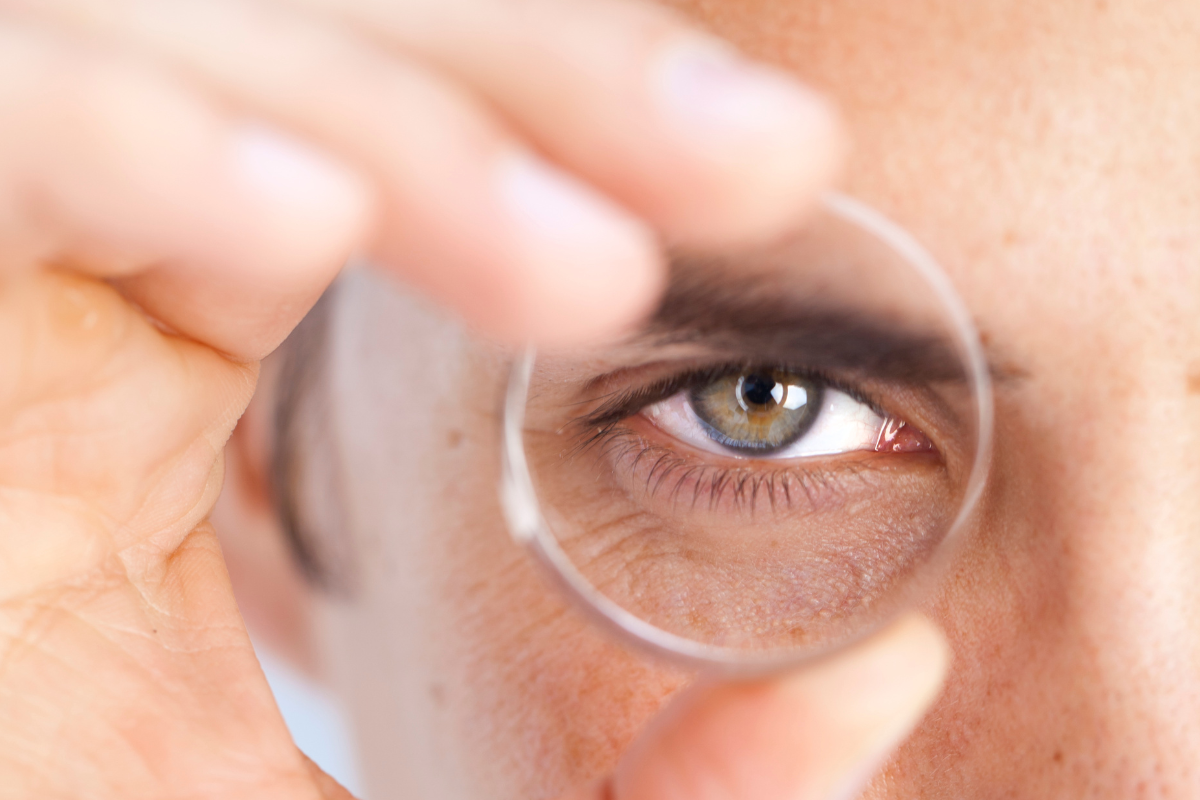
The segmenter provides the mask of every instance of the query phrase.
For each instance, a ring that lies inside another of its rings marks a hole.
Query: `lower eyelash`
[[[707,510],[715,511],[723,501],[730,502],[735,510],[753,516],[761,504],[769,504],[771,510],[819,512],[841,504],[846,498],[847,480],[866,480],[870,469],[863,463],[842,463],[836,470],[792,467],[756,470],[745,467],[725,467],[699,462],[663,445],[655,444],[628,427],[613,425],[593,430],[591,434],[574,452],[596,449],[616,464],[625,463],[629,477],[637,477],[639,466],[647,470],[643,479],[648,496],[667,499],[675,505],[685,501],[693,511],[704,500]]]

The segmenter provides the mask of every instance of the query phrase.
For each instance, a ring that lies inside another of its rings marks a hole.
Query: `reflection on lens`
[[[858,639],[906,607],[935,577],[982,484],[991,414],[986,368],[964,310],[926,254],[894,226],[852,201],[836,198],[801,233],[779,246],[722,260],[680,260],[661,310],[642,334],[618,346],[585,352],[532,355],[515,367],[506,410],[506,507],[513,530],[596,617],[662,654],[728,666],[773,664],[806,658]]]

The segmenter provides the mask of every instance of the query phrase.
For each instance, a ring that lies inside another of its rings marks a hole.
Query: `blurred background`
[[[301,674],[257,641],[255,648],[265,674],[297,746],[310,758],[360,800],[364,799],[354,744],[346,719],[335,698],[314,681]]]

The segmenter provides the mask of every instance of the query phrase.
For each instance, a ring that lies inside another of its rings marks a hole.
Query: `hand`
[[[653,235],[705,244],[769,235],[809,204],[837,164],[835,127],[822,103],[777,74],[728,57],[664,12],[627,4],[542,2],[253,2],[243,0],[0,0],[0,444],[0,797],[336,797],[291,743],[250,648],[207,517],[221,485],[222,447],[254,389],[258,360],[283,339],[352,252],[367,251],[483,331],[512,341],[581,342],[622,330],[647,309],[662,278]],[[943,655],[928,627],[913,622],[872,646],[904,664],[876,718],[831,704],[837,661],[790,681],[712,689],[691,700],[682,718],[731,722],[664,727],[633,752],[613,784],[618,799],[645,786],[662,798],[662,775],[764,796],[738,778],[740,765],[783,765],[782,780],[828,781],[882,751],[913,721],[939,682]],[[734,731],[784,731],[810,759],[788,764],[790,749],[727,747],[728,760],[694,766],[677,755]],[[789,708],[813,715],[801,725],[778,714]]]
[[[0,171],[14,207],[0,213],[0,230],[39,255],[69,246],[108,253],[102,273],[130,273],[125,290],[178,329],[244,357],[262,354],[325,283],[340,256],[363,247],[480,328],[507,338],[573,342],[624,328],[648,308],[662,277],[653,231],[673,240],[711,243],[771,234],[796,217],[836,169],[839,143],[831,113],[820,99],[774,71],[743,61],[661,10],[636,3],[574,0],[0,0]],[[289,296],[285,318],[261,301],[286,290]],[[221,326],[207,325],[203,312],[220,308]]]

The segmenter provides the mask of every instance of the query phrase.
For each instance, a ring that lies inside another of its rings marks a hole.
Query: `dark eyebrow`
[[[945,332],[921,327],[910,321],[888,318],[815,296],[800,296],[781,273],[734,270],[709,263],[674,261],[670,282],[660,306],[636,341],[653,345],[693,343],[743,359],[799,364],[813,369],[852,371],[880,379],[925,382],[965,379],[965,370],[959,350]]]

